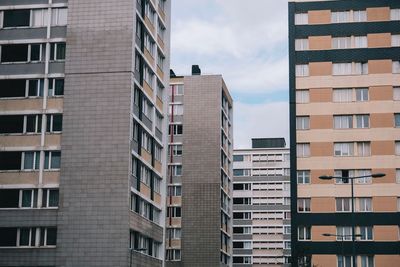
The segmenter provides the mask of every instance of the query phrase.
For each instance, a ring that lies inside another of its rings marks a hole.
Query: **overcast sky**
[[[288,144],[289,129],[288,122],[288,59],[287,0],[172,0],[171,68],[179,75],[185,75],[190,74],[192,64],[199,64],[203,74],[222,74],[225,81],[234,99],[234,148],[250,148],[252,137],[285,137]]]

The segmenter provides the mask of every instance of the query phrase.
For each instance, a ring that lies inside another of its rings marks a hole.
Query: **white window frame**
[[[311,153],[310,152],[310,143],[298,143],[296,149],[297,153],[297,157],[310,157]]]
[[[352,227],[350,226],[337,226],[336,229],[336,240],[339,241],[351,241],[352,239]]]
[[[347,197],[338,197],[340,198],[335,198],[335,206],[336,212],[343,212],[348,213],[346,212],[351,212],[352,207],[351,198]]]
[[[51,14],[51,26],[65,26],[67,25],[68,9],[66,8],[53,8]]]
[[[392,35],[391,36],[391,46],[394,47],[399,47],[400,45],[400,34],[394,34]]]
[[[372,202],[372,198],[370,197],[363,197],[361,198],[357,198],[357,211],[360,212],[371,212],[373,211]]]
[[[397,9],[391,9],[390,19],[393,21],[396,20],[400,20],[400,8],[395,8]]]
[[[309,65],[307,64],[297,64],[296,67],[296,77],[306,77],[310,75],[309,72]]]
[[[366,128],[370,128],[370,115],[368,114],[358,114],[356,115],[355,116],[355,122],[356,128],[361,129]]]
[[[309,42],[308,38],[303,38],[301,39],[296,39],[295,42],[295,50],[298,51],[304,51],[309,50]]]
[[[393,100],[396,101],[400,101],[400,86],[394,86],[393,89]]]
[[[311,211],[311,198],[298,198],[297,201],[297,211],[300,213],[310,213]],[[304,207],[303,208],[301,211],[300,206]]]
[[[311,226],[299,226],[298,229],[298,240],[301,241],[307,241],[312,240],[311,231]],[[303,237],[300,236],[302,235]]]
[[[338,143],[334,143],[334,156],[342,157],[353,156],[354,156],[354,143],[352,142],[342,142]]]
[[[309,130],[310,128],[310,116],[297,116],[296,119],[296,130]]]
[[[310,184],[311,179],[310,170],[298,170],[297,173],[297,183],[300,184]]]
[[[373,227],[371,226],[360,226],[358,227],[357,228],[358,232],[361,236],[359,238],[360,241],[372,241],[374,239],[373,234]]]
[[[393,61],[392,64],[392,70],[393,74],[400,74],[400,61]]]
[[[336,129],[352,129],[353,127],[353,116],[351,115],[334,115],[333,118],[333,128]]]
[[[307,25],[308,23],[308,13],[299,13],[295,14],[295,25]]]
[[[308,89],[306,90],[296,90],[296,103],[300,104],[309,103],[310,101],[310,93]]]

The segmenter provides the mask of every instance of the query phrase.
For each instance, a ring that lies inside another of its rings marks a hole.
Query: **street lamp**
[[[351,202],[352,210],[351,208],[352,220],[352,234],[351,232],[352,240],[352,257],[353,267],[356,267],[355,243],[355,217],[354,196],[354,181],[355,179],[372,177],[370,178],[380,178],[386,176],[386,174],[382,173],[376,173],[374,174],[366,175],[351,177],[331,176],[323,175],[318,178],[322,180],[326,180],[339,179],[346,180],[350,179],[351,181]]]

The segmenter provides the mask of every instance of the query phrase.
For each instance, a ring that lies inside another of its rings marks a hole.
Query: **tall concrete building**
[[[186,267],[199,266],[232,266],[232,222],[231,218],[232,206],[231,196],[232,190],[232,150],[233,146],[232,133],[232,99],[221,75],[201,75],[200,69],[196,65],[192,67],[192,76],[176,76],[171,70],[171,80],[169,94],[169,124],[168,187],[166,229],[166,266],[182,266]]]
[[[400,1],[394,0],[310,1],[299,0],[289,2],[290,60],[290,99],[292,203],[292,253],[294,266],[336,266],[343,267],[354,266],[353,259],[362,267],[386,267],[399,265],[400,259],[399,223],[400,219],[400,29]],[[349,179],[332,179],[338,177],[368,176],[375,173],[386,173],[384,178],[366,178],[354,180],[355,214],[352,215],[351,183]],[[335,176],[327,180],[321,180],[320,176]]]
[[[234,149],[233,165],[233,267],[249,266],[289,266],[290,251],[290,168],[289,148],[285,148],[286,144],[284,138],[253,138],[251,149]]]
[[[72,0],[9,0],[0,2],[0,176],[0,266],[58,266],[62,267],[91,266],[162,266],[164,257],[163,242],[164,222],[166,157],[164,143],[167,138],[166,125],[167,96],[164,92],[169,83],[169,46],[170,0],[111,1],[107,0],[90,1]]]

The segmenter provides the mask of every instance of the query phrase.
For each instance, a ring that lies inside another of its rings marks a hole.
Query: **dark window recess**
[[[40,55],[41,45],[39,44],[32,44],[31,47],[31,55],[30,60],[33,61],[39,61],[40,59]]]
[[[56,245],[57,233],[57,229],[55,228],[47,228],[47,234],[46,241],[46,245]]]
[[[244,232],[244,231],[243,227],[233,227],[233,233],[238,234],[243,234]]]
[[[233,155],[233,161],[235,161],[240,162],[244,160],[244,156],[242,155]]]
[[[0,98],[11,97],[25,97],[26,81],[27,80],[0,80]]]
[[[4,16],[3,27],[28,27],[30,24],[30,10],[28,9],[26,10],[5,10],[4,12]]]
[[[242,169],[234,169],[233,172],[234,176],[243,176],[244,174],[244,170]]]
[[[22,115],[14,115],[10,116],[0,116],[0,133],[23,133],[24,116]]]
[[[28,59],[28,44],[15,44],[11,45],[2,45],[1,62],[26,62]]]
[[[19,190],[14,189],[10,190],[1,189],[0,192],[0,208],[17,208],[19,204]]]
[[[244,198],[233,198],[233,204],[243,204],[248,204],[246,203],[245,202]]]
[[[233,242],[233,248],[244,248],[243,242]]]
[[[234,184],[233,186],[233,190],[244,190],[244,184]]]
[[[0,152],[0,170],[20,170],[21,168],[21,152]]]
[[[64,79],[56,79],[55,82],[55,88],[54,95],[58,96],[60,95],[64,95]]]
[[[0,228],[0,247],[14,247],[16,246],[17,228]]]
[[[244,218],[244,214],[242,213],[233,213],[233,219],[243,219]]]
[[[233,263],[244,263],[244,261],[243,257],[233,257]]]
[[[27,115],[26,124],[26,132],[29,133],[40,133],[41,131],[42,116],[40,115]]]
[[[29,80],[29,85],[28,96],[43,96],[44,88],[44,80]]]

